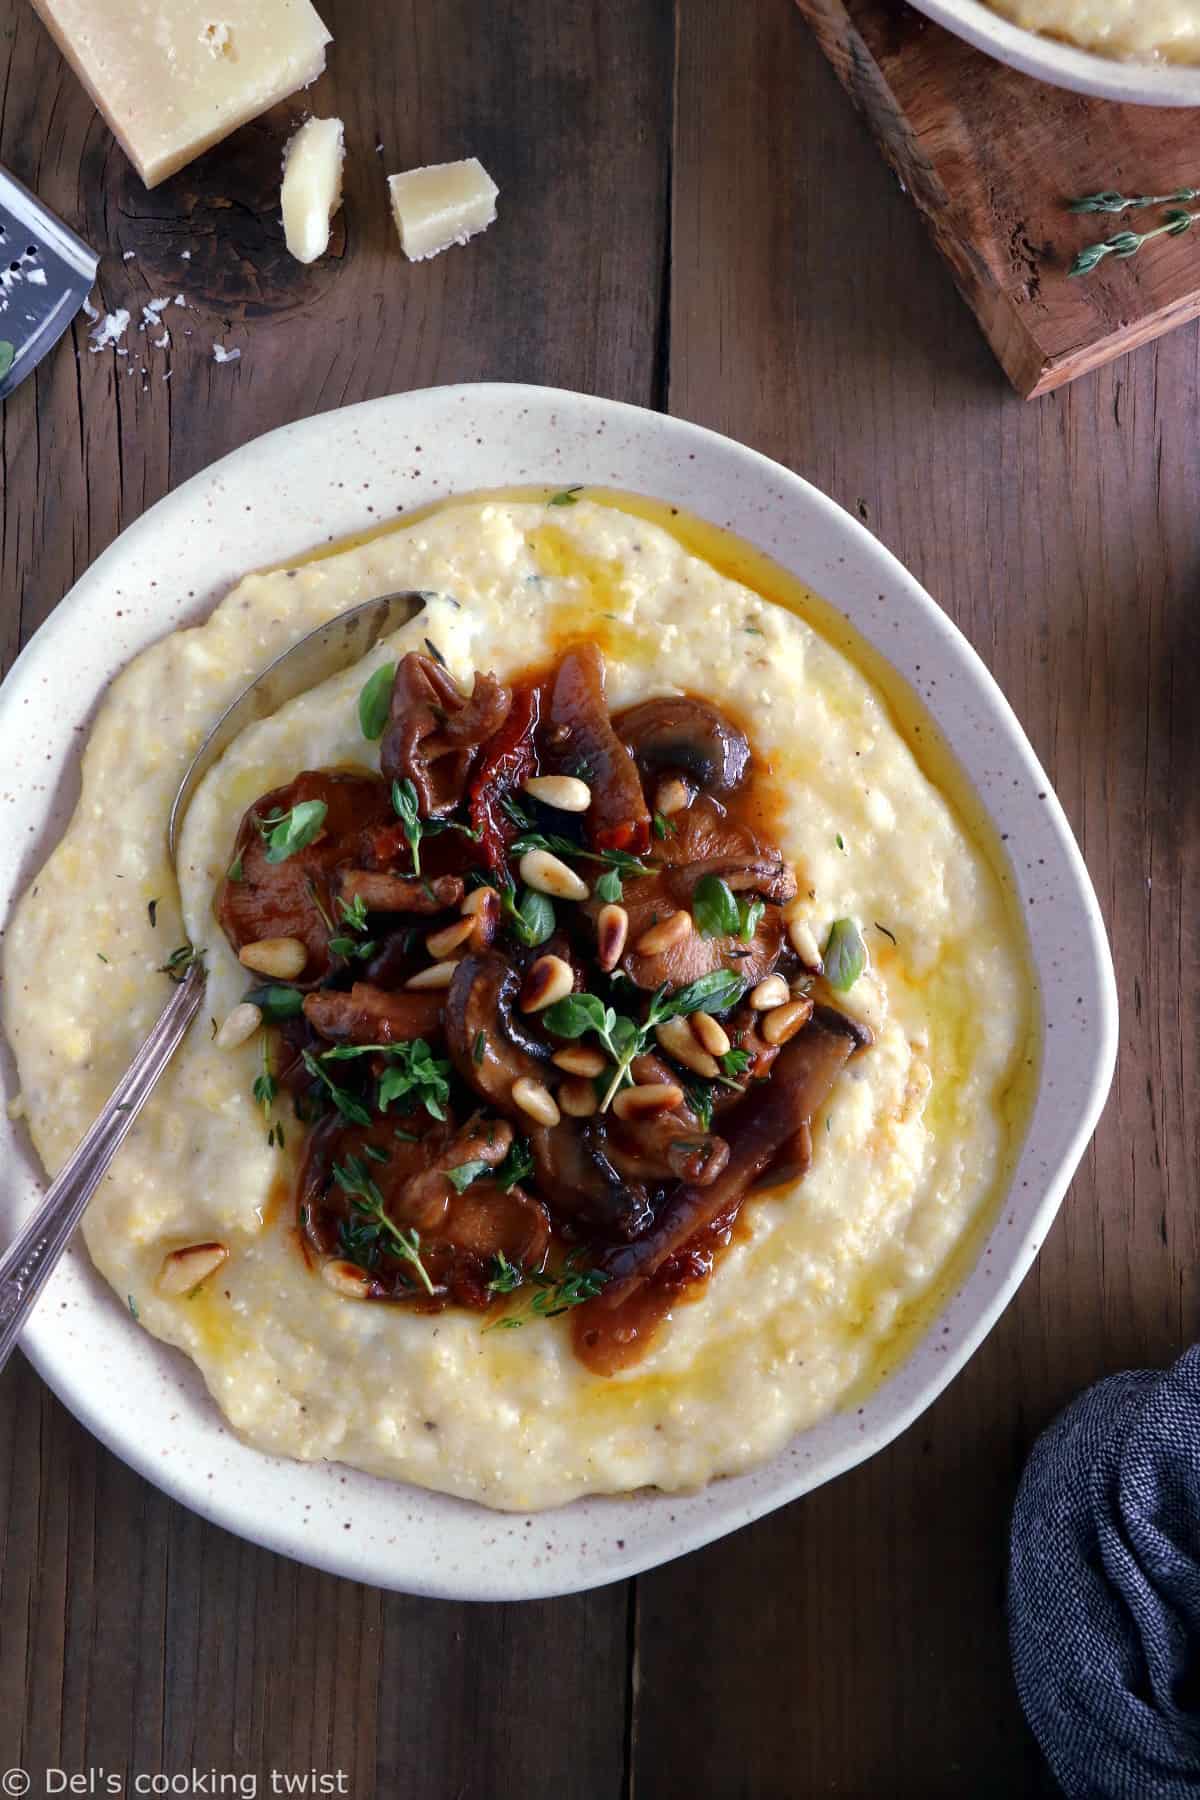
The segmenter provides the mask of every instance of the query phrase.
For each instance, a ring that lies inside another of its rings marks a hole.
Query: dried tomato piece
[[[531,686],[516,691],[507,719],[498,732],[485,744],[470,789],[470,809],[473,827],[480,833],[480,848],[490,868],[497,871],[504,868],[508,845],[518,830],[501,807],[501,798],[519,788],[535,767],[535,734],[540,719],[541,689]]]

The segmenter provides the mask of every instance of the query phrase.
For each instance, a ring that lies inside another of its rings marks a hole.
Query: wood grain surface
[[[1128,194],[1172,193],[1191,178],[1194,123],[1189,110],[1124,106],[1050,88],[977,51],[899,0],[797,0],[840,79],[875,134],[881,149],[916,205],[1016,391],[1029,398],[1051,390],[1200,315],[1200,266],[1193,244],[1177,237],[1134,259],[1107,258],[1101,271],[1079,280],[1068,275],[1077,250],[1124,229],[1143,232],[1164,222],[1164,207],[1119,217],[1068,215],[1070,198],[1113,188]]]
[[[919,223],[789,0],[632,0],[608,9],[569,0],[324,1],[336,42],[315,104],[346,116],[352,153],[344,231],[330,263],[302,272],[281,257],[270,179],[286,117],[253,127],[148,197],[137,186],[23,0],[0,0],[0,158],[100,248],[106,303],[184,291],[193,309],[133,376],[88,350],[81,326],[9,401],[1,422],[0,648],[6,663],[99,550],[170,486],[262,429],[352,400],[436,381],[501,376],[562,383],[674,410],[782,458],[862,518],[936,594],[995,672],[1049,768],[1087,856],[1115,942],[1124,1022],[1115,1095],[1039,1261],[996,1331],[935,1407],[885,1454],[735,1537],[623,1586],[535,1606],[472,1607],[392,1596],[318,1574],[236,1541],[161,1496],[95,1444],[17,1358],[0,1380],[0,1767],[44,1768],[245,1772],[342,1770],[355,1797],[770,1800],[1053,1794],[1011,1689],[1003,1612],[1006,1522],[1019,1469],[1034,1435],[1072,1393],[1107,1371],[1170,1359],[1194,1333],[1200,1299],[1196,1143],[1200,745],[1183,675],[1197,664],[1197,335],[1191,326],[1028,407],[1010,391]],[[501,184],[501,221],[481,242],[412,271],[393,253],[379,167],[477,152]],[[214,365],[213,340],[243,347],[239,364]]]

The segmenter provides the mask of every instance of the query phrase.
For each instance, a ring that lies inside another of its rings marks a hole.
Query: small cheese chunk
[[[323,71],[329,34],[309,0],[33,0],[36,9],[148,187],[155,186],[233,130],[315,79]]]
[[[310,264],[326,252],[332,218],[340,206],[344,151],[344,129],[341,119],[309,119],[291,139],[285,152],[281,202],[287,249],[301,263]]]
[[[389,177],[389,185],[394,215],[403,250],[410,260],[420,260],[435,255],[454,244],[462,244],[495,221],[498,189],[476,158],[424,167]]]

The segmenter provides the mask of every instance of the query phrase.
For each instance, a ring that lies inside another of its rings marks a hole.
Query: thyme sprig
[[[1200,188],[1182,187],[1169,194],[1127,196],[1117,191],[1106,190],[1069,201],[1068,210],[1075,214],[1096,214],[1119,215],[1131,210],[1146,210],[1161,206],[1170,208],[1162,223],[1144,232],[1125,230],[1085,247],[1076,256],[1069,270],[1071,278],[1089,274],[1109,256],[1126,259],[1136,254],[1147,244],[1160,237],[1183,235],[1200,219],[1200,213],[1187,210],[1189,205],[1200,198]]]
[[[1144,210],[1155,206],[1188,203],[1200,199],[1200,188],[1185,187],[1164,195],[1145,195],[1129,197],[1115,191],[1104,191],[1069,201],[1068,211],[1078,214],[1100,213],[1119,214],[1129,210]]]
[[[361,1267],[369,1269],[382,1251],[409,1263],[428,1294],[434,1295],[434,1285],[421,1259],[419,1233],[415,1227],[406,1229],[396,1226],[388,1215],[380,1190],[361,1157],[348,1156],[345,1165],[333,1164],[333,1175],[337,1184],[349,1196],[355,1219],[343,1225],[340,1235],[340,1245],[347,1257]]]
[[[576,1253],[569,1255],[558,1274],[528,1270],[508,1260],[502,1251],[493,1258],[494,1272],[487,1289],[494,1295],[507,1295],[527,1287],[533,1290],[527,1309],[522,1313],[508,1313],[484,1327],[484,1331],[521,1328],[528,1318],[554,1318],[595,1297],[610,1278],[606,1272],[596,1269],[581,1270],[576,1265]]]

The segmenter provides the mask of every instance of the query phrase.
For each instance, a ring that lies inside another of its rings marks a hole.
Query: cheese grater
[[[6,171],[0,168],[0,397],[2,401],[50,350],[72,321],[95,281],[98,256]]]

